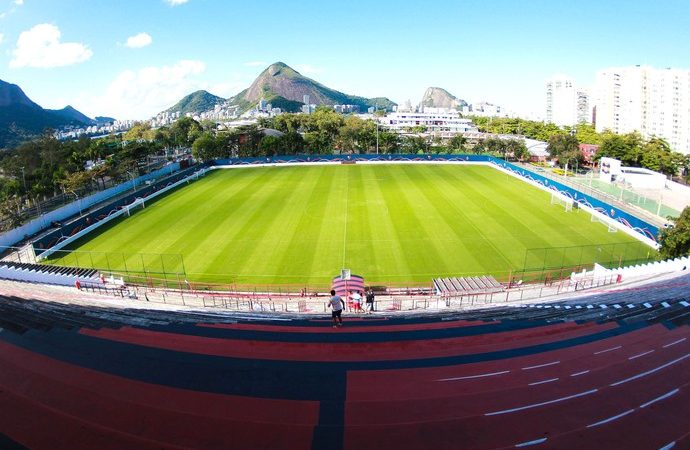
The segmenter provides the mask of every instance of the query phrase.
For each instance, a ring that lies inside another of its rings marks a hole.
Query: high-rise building
[[[667,140],[673,150],[688,154],[690,150],[690,70],[668,69],[657,69],[647,66],[628,67],[607,69],[597,72],[595,101],[596,105],[596,130],[600,132],[607,129],[619,134],[637,131],[647,138],[654,136]]]
[[[591,123],[591,117],[588,94],[584,89],[578,88],[572,80],[564,76],[556,76],[546,82],[546,121],[561,126],[571,126],[581,123]]]

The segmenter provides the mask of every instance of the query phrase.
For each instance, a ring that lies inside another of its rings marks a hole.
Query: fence
[[[57,250],[42,262],[47,264],[65,266],[97,269],[106,277],[118,277],[129,283],[139,283],[154,286],[168,287],[177,286],[185,282],[186,273],[182,254],[134,253],[85,251]]]
[[[525,281],[542,281],[567,278],[573,272],[578,272],[584,269],[591,269],[597,263],[608,268],[619,267],[651,261],[656,259],[656,253],[652,249],[637,242],[601,244],[579,246],[538,248],[526,249],[523,268],[515,274]]]
[[[615,273],[603,277],[583,279],[575,281],[569,279],[551,283],[518,286],[494,293],[457,294],[450,296],[444,296],[428,294],[406,295],[378,295],[375,300],[374,311],[388,312],[420,310],[464,309],[473,307],[498,306],[530,301],[552,296],[616,284],[620,280]],[[144,286],[130,287],[129,297],[144,301],[182,306],[215,308],[236,311],[303,313],[322,314],[329,312],[327,295],[305,296],[306,297],[286,295],[280,296],[263,294],[215,292],[157,289]],[[347,308],[346,313],[359,314]],[[112,295],[123,296],[119,292]]]

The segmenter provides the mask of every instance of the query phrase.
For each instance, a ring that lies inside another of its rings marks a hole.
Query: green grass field
[[[592,222],[585,211],[565,212],[562,206],[550,204],[551,195],[490,167],[449,165],[368,165],[364,164],[251,168],[218,170],[133,214],[72,245],[75,252],[62,258],[62,263],[116,270],[166,267],[166,271],[178,271],[183,263],[189,281],[267,285],[301,283],[324,286],[344,267],[365,276],[368,282],[395,283],[426,283],[436,276],[494,274],[501,278],[524,266],[526,249],[616,243],[646,256],[650,249],[622,232],[610,233],[604,225]],[[579,250],[555,258],[559,264],[602,258],[601,250]]]

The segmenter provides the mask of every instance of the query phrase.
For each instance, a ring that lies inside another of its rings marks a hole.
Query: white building
[[[647,66],[628,67],[607,69],[597,73],[596,88],[596,130],[600,132],[607,129],[619,134],[638,131],[645,137],[658,136],[668,141],[672,149],[686,154],[690,153],[690,70],[668,69],[657,69]]]
[[[546,82],[546,121],[561,126],[573,126],[579,123],[591,123],[591,117],[588,93],[584,89],[577,87],[572,80],[564,76],[556,76]]]
[[[415,127],[425,127],[425,133],[436,134],[443,136],[450,136],[461,133],[472,132],[476,132],[477,129],[470,119],[461,118],[458,112],[453,111],[451,112],[397,112],[391,113],[384,117],[379,118],[379,123],[387,128],[400,133],[408,132]]]

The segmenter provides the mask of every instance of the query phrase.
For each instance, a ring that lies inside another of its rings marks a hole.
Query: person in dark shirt
[[[371,314],[374,310],[375,295],[371,287],[369,287],[366,293],[366,295],[367,313]]]

